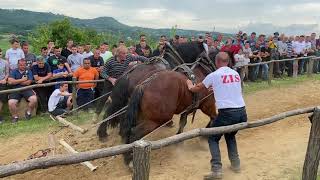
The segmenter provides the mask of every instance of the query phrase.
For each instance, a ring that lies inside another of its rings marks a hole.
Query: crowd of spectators
[[[238,67],[246,64],[297,57],[316,55],[320,52],[320,40],[316,38],[316,34],[295,36],[288,36],[276,32],[271,36],[267,36],[262,34],[258,35],[253,31],[250,35],[240,31],[233,37],[225,37],[221,34],[216,35],[216,37],[209,33],[197,37],[193,36],[189,38],[177,35],[172,39],[168,40],[164,35],[159,38],[159,42],[156,48],[152,49],[148,43],[145,35],[140,35],[140,40],[138,44],[127,48],[124,41],[120,41],[110,49],[109,44],[105,42],[100,44],[97,48],[92,48],[90,43],[77,45],[71,39],[67,41],[65,49],[55,46],[54,41],[49,40],[47,46],[41,48],[41,53],[37,56],[29,51],[29,46],[28,42],[20,42],[16,39],[11,40],[11,48],[6,51],[5,55],[5,59],[2,59],[2,51],[0,48],[0,90],[23,87],[33,84],[40,84],[48,82],[57,82],[71,80],[73,77],[80,81],[89,80],[105,79],[105,83],[86,83],[77,85],[77,97],[76,102],[78,106],[83,105],[102,95],[111,90],[116,81],[130,65],[137,63],[146,61],[150,57],[163,55],[165,43],[168,42],[174,45],[194,41],[202,42],[208,54],[215,54],[221,51],[227,52],[231,56],[233,60],[230,65],[234,68],[239,70]],[[0,110],[2,109],[3,103],[8,102],[9,109],[11,114],[11,121],[14,123],[21,119],[18,114],[17,105],[23,97],[29,105],[25,111],[25,117],[27,120],[31,118],[31,114],[38,103],[38,112],[49,112],[54,115],[61,115],[72,108],[72,98],[70,94],[72,90],[68,84],[57,84],[56,86],[50,87],[43,87],[12,93],[8,95],[4,94],[0,95]],[[262,64],[264,65],[254,66],[241,71],[243,77],[247,80],[255,81],[260,78],[264,79],[268,79],[268,64]],[[293,64],[291,60],[287,62],[276,62],[274,66],[274,77],[280,77],[286,75],[293,76]],[[299,74],[303,74],[306,69],[306,60],[300,60],[298,70]],[[316,73],[320,72],[320,64],[315,61],[313,71]],[[96,111],[100,114],[102,107],[97,105]],[[84,110],[93,109],[93,106],[89,104]],[[0,124],[4,120],[3,116],[0,116]]]

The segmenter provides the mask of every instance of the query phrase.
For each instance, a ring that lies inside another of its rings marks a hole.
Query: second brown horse
[[[126,143],[131,143],[141,138],[172,119],[175,114],[179,114],[192,104],[193,94],[188,89],[186,84],[187,76],[182,73],[173,71],[169,71],[165,70],[157,73],[148,78],[140,85],[136,87],[130,99],[129,106],[127,112],[127,118],[120,122],[120,134],[125,144]],[[215,101],[213,95],[211,95],[200,103],[198,108],[211,118],[215,118],[217,114],[216,113]],[[208,68],[204,68],[203,64],[198,64],[194,65],[193,72],[195,74],[197,83],[201,81],[211,72],[208,72]],[[211,94],[207,89],[198,94],[199,98],[197,99],[201,99]],[[132,159],[131,154],[125,154],[125,162],[128,164]],[[186,124],[180,125],[180,128]]]

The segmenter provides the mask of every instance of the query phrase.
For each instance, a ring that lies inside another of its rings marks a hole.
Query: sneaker
[[[19,119],[18,117],[12,117],[12,123],[17,123]]]
[[[0,124],[4,123],[4,121],[2,116],[0,116]]]
[[[222,179],[223,175],[222,170],[216,170],[214,171],[213,171],[208,174],[204,176],[204,180],[211,180]]]
[[[26,120],[30,120],[31,118],[31,113],[28,113],[26,110],[25,115]]]
[[[240,166],[232,166],[231,164],[230,168],[233,172],[238,173],[242,172],[241,171],[241,170]]]

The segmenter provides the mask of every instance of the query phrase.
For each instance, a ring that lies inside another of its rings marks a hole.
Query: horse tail
[[[129,97],[129,80],[127,76],[123,76],[123,77],[119,79],[113,88],[112,92],[107,102],[108,104],[106,112],[104,116],[104,119],[113,114],[119,110],[127,105]],[[106,130],[109,125],[113,128],[114,128],[118,126],[121,119],[125,116],[121,115],[111,119],[108,121],[102,121],[99,126],[97,130],[97,135],[101,138],[105,138],[107,135]]]
[[[127,111],[127,116],[124,120],[120,122],[120,133],[121,137],[125,140],[125,143],[132,143],[130,142],[131,136],[131,129],[136,126],[138,120],[140,109],[140,107],[144,93],[143,88],[144,87],[139,85],[139,86],[136,87],[130,99]]]
[[[127,105],[129,98],[130,94],[129,93],[129,81],[128,77],[122,77],[124,78],[120,78],[114,87],[111,96],[111,102],[110,106],[108,106],[106,115],[107,114],[109,116],[113,114],[119,110]],[[109,121],[109,125],[114,128],[118,126],[121,118],[122,117],[118,116]]]

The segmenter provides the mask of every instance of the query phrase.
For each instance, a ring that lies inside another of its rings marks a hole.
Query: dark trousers
[[[109,81],[105,81],[104,83],[100,83],[100,85],[98,84],[96,88],[96,92],[97,92],[95,96],[95,98],[99,98],[98,97],[103,95],[112,91],[113,86],[111,82]],[[104,106],[109,96],[108,94],[107,96],[106,96],[102,98],[97,101],[96,109],[95,113],[98,114],[100,114],[103,109]]]
[[[39,107],[38,105],[38,110],[40,110],[40,112],[44,112],[43,113],[47,111],[48,109],[48,105],[49,97],[52,91],[52,88],[50,87],[39,87],[41,88],[36,88],[34,89],[37,95],[38,99]]]
[[[93,89],[89,88],[90,89],[80,89],[82,88],[78,89],[77,94],[77,105],[80,106],[81,106],[93,100],[94,96],[94,92]],[[93,108],[93,104],[91,103],[86,106],[82,108],[85,110],[87,110],[89,108]]]
[[[212,171],[219,170],[222,168],[221,158],[219,144],[222,135],[224,135],[226,141],[228,152],[228,156],[232,166],[236,166],[234,167],[240,166],[240,161],[238,153],[236,139],[235,134],[236,136],[237,131],[234,132],[209,136],[208,142],[212,158],[211,161]],[[217,117],[215,120],[211,119],[211,126],[209,127],[215,127],[226,126],[244,122],[248,121],[247,120],[247,116],[245,107],[241,108],[223,109],[220,109]]]

